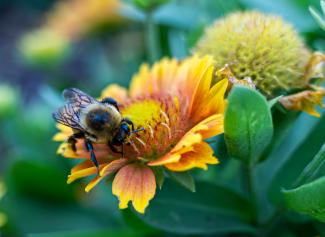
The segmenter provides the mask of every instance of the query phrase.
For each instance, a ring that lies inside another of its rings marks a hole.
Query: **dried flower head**
[[[247,78],[251,78],[257,88],[270,97],[280,94],[284,90],[288,90],[292,88],[299,88],[305,86],[305,82],[300,79],[304,76],[305,68],[309,59],[309,53],[305,47],[303,42],[293,27],[279,17],[274,15],[268,15],[253,11],[241,12],[231,14],[217,21],[211,26],[207,28],[204,35],[197,45],[194,51],[200,55],[211,54],[214,58],[216,68],[221,68],[227,63],[237,79],[241,80]]]

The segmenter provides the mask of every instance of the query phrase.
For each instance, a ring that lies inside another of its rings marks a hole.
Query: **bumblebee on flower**
[[[102,93],[101,98],[113,97],[119,104],[119,110],[123,118],[129,118],[136,130],[142,128],[146,130],[128,134],[129,144],[124,148],[123,155],[112,151],[106,144],[93,143],[93,149],[98,163],[99,175],[96,175],[97,169],[91,159],[91,153],[88,152],[83,139],[76,139],[76,151],[74,151],[69,143],[62,143],[57,152],[68,158],[79,158],[84,160],[72,169],[68,179],[68,183],[87,176],[93,175],[95,176],[88,184],[85,189],[88,193],[97,184],[108,175],[115,174],[112,187],[113,194],[119,197],[119,208],[127,208],[129,200],[138,212],[143,214],[151,199],[155,196],[156,184],[155,173],[153,167],[158,166],[173,171],[184,171],[196,168],[207,169],[208,164],[217,164],[218,160],[213,154],[213,149],[203,140],[223,133],[223,117],[225,106],[224,95],[228,85],[228,80],[222,80],[212,86],[214,69],[212,57],[202,57],[194,56],[181,62],[171,59],[164,59],[149,68],[146,64],[142,65],[139,72],[132,79],[129,91],[116,85],[110,85]],[[57,127],[61,130],[53,139],[57,141],[64,141],[74,133],[71,128],[61,124]]]

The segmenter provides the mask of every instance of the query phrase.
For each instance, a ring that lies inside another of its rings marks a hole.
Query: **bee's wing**
[[[75,88],[70,88],[63,91],[63,96],[66,101],[66,105],[58,109],[59,110],[53,113],[53,117],[57,122],[78,130],[84,130],[81,124],[80,123],[80,118],[79,114],[80,110],[86,107],[91,104],[95,103],[99,103],[98,101],[80,90]]]
[[[64,106],[60,108],[55,112],[52,114],[54,119],[59,123],[63,124],[69,127],[83,131],[84,130],[81,124],[80,125],[79,110],[81,110],[73,106],[73,104],[69,103]]]
[[[79,108],[85,108],[87,105],[95,103],[98,103],[98,101],[92,97],[78,89],[74,88],[68,88],[63,91],[63,96],[67,103],[72,104],[76,107]]]

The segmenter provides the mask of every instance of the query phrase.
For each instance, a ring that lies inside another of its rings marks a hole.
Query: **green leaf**
[[[171,179],[172,179],[182,186],[183,187],[191,191],[191,192],[195,192],[195,182],[193,178],[190,174],[189,172],[177,172],[167,171],[167,172]]]
[[[306,184],[294,189],[288,190],[284,190],[282,191],[284,195],[286,207],[294,211],[302,213],[307,214],[325,223],[325,176],[310,183]]]
[[[169,2],[169,0],[132,0],[132,1],[134,5],[142,10],[147,11],[151,11],[155,9],[160,6]]]
[[[265,97],[255,90],[240,86],[236,86],[229,95],[228,100],[228,106],[225,115],[225,138],[229,154],[233,157],[239,159],[248,164],[256,164],[261,158],[261,154],[270,142],[273,134],[273,127],[271,114]]]
[[[323,14],[325,17],[325,1],[323,0],[321,0],[320,3]]]
[[[325,129],[325,116],[323,115],[320,119],[312,117],[306,114],[302,114],[291,130],[288,137],[283,141],[280,148],[269,158],[270,162],[262,172],[268,172],[270,181],[269,185],[266,182],[263,186],[268,188],[269,196],[274,203],[281,203],[283,200],[283,195],[281,195],[281,189],[283,188],[290,189],[297,178],[321,148],[325,140]],[[265,162],[268,163],[269,159]]]
[[[198,182],[197,187],[197,191],[193,193],[188,192],[172,182],[166,180],[164,187],[156,196],[156,198],[151,202],[144,215],[139,215],[145,222],[157,228],[168,232],[187,235],[194,234],[211,234],[234,233],[252,233],[256,230],[247,223],[252,220],[253,216],[252,208],[248,200],[242,197],[236,193],[224,187],[205,182]]]
[[[154,173],[156,181],[157,184],[160,189],[162,188],[165,178],[164,172],[162,167],[152,167],[152,169]]]
[[[294,186],[298,186],[306,183],[309,182],[313,179],[319,174],[323,167],[325,163],[325,143],[324,143],[320,150],[313,159],[307,166],[303,171],[297,180]],[[325,175],[325,173],[321,174],[324,175]]]
[[[149,235],[153,235],[158,232],[158,231],[150,226],[143,222],[143,220],[139,218],[139,216],[134,213],[130,208],[129,208],[121,210],[124,222],[131,228],[138,233],[139,233],[143,234],[141,236]]]
[[[26,236],[29,237],[108,237],[106,236],[113,237],[140,237],[143,235],[130,231],[131,230],[126,230],[120,229],[122,230],[116,229],[117,230],[111,229],[100,229],[98,230],[75,231],[67,231],[48,233],[44,233],[30,234]]]
[[[49,201],[64,202],[70,203],[76,201],[76,195],[74,186],[68,186],[66,183],[66,178],[62,170],[62,172],[55,167],[48,165],[40,164],[39,162],[23,160],[17,160],[12,166],[10,172],[9,177],[12,187],[20,195],[25,195],[31,197],[37,198],[39,200],[41,199]]]
[[[311,14],[314,18],[315,20],[324,31],[325,29],[325,20],[321,15],[321,14],[316,11],[313,7],[309,7],[309,10]]]
[[[276,97],[268,101],[268,105],[270,109],[276,104],[277,104],[277,103],[282,96],[283,95]]]

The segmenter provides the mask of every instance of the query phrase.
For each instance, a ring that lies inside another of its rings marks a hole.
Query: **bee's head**
[[[112,119],[112,117],[109,111],[101,109],[95,109],[88,112],[86,120],[88,126],[92,129],[96,131],[100,131],[104,130],[107,126],[110,126],[110,122]]]

